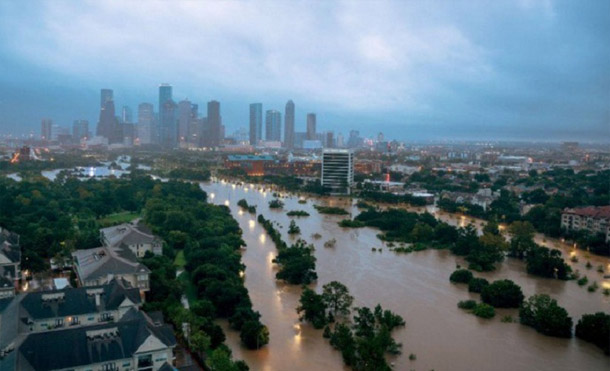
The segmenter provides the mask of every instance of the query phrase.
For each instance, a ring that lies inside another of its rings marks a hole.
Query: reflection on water
[[[394,333],[397,341],[403,343],[403,355],[392,359],[396,370],[594,370],[610,370],[610,359],[594,346],[576,339],[557,339],[540,335],[530,328],[514,323],[503,323],[499,320],[507,314],[517,318],[518,310],[498,310],[494,320],[483,320],[456,308],[457,301],[473,298],[478,301],[479,295],[469,293],[463,285],[450,284],[448,277],[458,264],[467,265],[465,261],[444,250],[429,250],[398,256],[384,248],[382,253],[372,253],[371,247],[382,247],[383,243],[375,236],[379,231],[368,228],[342,229],[336,224],[342,217],[319,214],[313,207],[314,202],[328,204],[328,198],[299,205],[297,196],[287,196],[283,212],[269,211],[265,191],[247,192],[240,186],[225,185],[221,182],[201,185],[209,194],[215,193],[220,200],[244,198],[267,218],[286,227],[292,219],[285,215],[286,211],[297,209],[306,211],[312,216],[294,219],[301,229],[301,237],[314,244],[319,278],[316,289],[333,280],[346,284],[355,298],[355,306],[374,306],[378,303],[404,317],[408,325]],[[336,352],[322,336],[322,331],[313,329],[309,324],[299,324],[296,309],[302,288],[275,281],[276,269],[272,261],[276,253],[275,246],[259,224],[250,218],[238,218],[247,247],[243,252],[243,261],[247,268],[245,282],[255,309],[262,314],[262,320],[270,329],[270,344],[257,352],[241,348],[238,332],[227,330],[227,342],[233,350],[235,357],[244,359],[253,370],[344,370],[340,353]],[[574,282],[534,278],[526,274],[523,262],[508,258],[495,272],[476,274],[489,280],[508,278],[519,284],[527,296],[537,293],[548,293],[566,308],[576,323],[582,314],[610,310],[610,298],[603,296],[600,290],[592,294]],[[589,259],[595,268],[600,264],[609,269],[610,259],[595,256],[583,257],[587,253],[579,250],[579,263],[569,263],[603,287],[610,287],[610,280],[603,280],[603,274],[584,268]],[[426,210],[452,225],[468,225],[473,219],[449,215],[429,207],[418,211]],[[356,216],[359,212],[349,199],[332,199],[333,205],[344,207]],[[546,246],[561,248],[567,257],[572,249],[555,240],[547,239]],[[337,240],[335,248],[323,248],[324,242],[332,238]],[[239,207],[233,203],[229,206],[235,216],[239,215]],[[417,361],[407,360],[410,353],[417,354]],[[281,228],[282,235],[288,242],[287,228]],[[322,237],[316,240],[310,236],[318,232]],[[474,220],[476,227],[480,229],[481,221]]]

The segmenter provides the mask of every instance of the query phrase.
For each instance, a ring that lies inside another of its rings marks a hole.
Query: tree
[[[527,251],[534,246],[534,240],[535,230],[532,224],[528,222],[515,221],[510,225],[509,229],[509,233],[511,237],[509,255],[517,258],[522,259]]]
[[[262,325],[258,320],[249,320],[244,323],[241,330],[240,334],[240,338],[243,343],[247,348],[252,349],[259,349],[265,345],[269,342],[269,332],[266,326]]]
[[[249,369],[247,365],[243,361],[239,361],[235,362],[231,360],[231,353],[229,349],[225,347],[220,347],[213,351],[210,356],[206,358],[206,363],[210,370],[215,371],[248,371]]]
[[[210,347],[211,341],[210,337],[202,331],[198,330],[191,334],[189,341],[192,350],[193,350],[199,354],[203,353],[206,350]]]
[[[301,321],[305,320],[311,323],[314,327],[318,329],[322,328],[326,325],[327,321],[326,313],[327,307],[322,295],[317,294],[316,292],[306,287],[305,286],[300,298],[300,305],[296,309],[298,314],[300,315],[299,320]]]
[[[322,298],[324,303],[332,315],[335,316],[341,315],[345,316],[349,315],[351,306],[353,302],[354,298],[350,295],[347,287],[338,281],[333,281],[324,285],[323,288]]]
[[[576,337],[594,344],[601,348],[607,355],[610,355],[610,315],[602,312],[598,312],[594,314],[585,314],[578,322],[575,329],[575,333]]]
[[[289,225],[288,233],[291,234],[299,234],[300,232],[300,228],[297,226],[295,221],[293,220],[292,220]]]
[[[498,280],[483,288],[481,292],[481,300],[486,303],[498,308],[518,308],[521,304],[523,302],[524,296],[520,287],[511,280],[503,279],[505,280]]]
[[[457,269],[452,273],[450,277],[450,281],[453,283],[468,283],[473,279],[473,275],[472,272],[466,269]]]
[[[569,275],[572,271],[571,267],[567,264],[561,256],[561,251],[555,249],[551,250],[545,247],[534,245],[529,251],[526,258],[527,265],[526,266],[528,273],[544,277],[561,279],[565,280],[569,279]]]
[[[476,228],[471,224],[470,224],[465,227],[458,229],[458,236],[455,244],[452,248],[452,252],[457,255],[461,255],[462,256],[467,255],[479,245],[479,241]]]
[[[504,259],[504,252],[507,246],[506,242],[503,236],[499,234],[486,233],[479,238],[479,243],[472,246],[470,251],[466,258],[466,260],[470,263],[469,268],[479,271],[490,271],[495,269],[495,263],[500,262]]]
[[[572,320],[565,309],[559,306],[556,301],[546,294],[540,294],[529,297],[521,306],[519,312],[520,322],[526,325],[534,328],[539,332],[548,336],[563,337],[568,338],[572,336]]]
[[[468,283],[468,288],[469,292],[481,293],[484,287],[488,286],[489,284],[488,280],[487,280],[483,278],[472,278]]]

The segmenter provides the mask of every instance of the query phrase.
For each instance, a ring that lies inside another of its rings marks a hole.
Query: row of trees
[[[307,244],[304,240],[300,239],[290,246],[282,239],[281,234],[275,227],[272,221],[267,220],[262,214],[258,216],[258,221],[266,231],[276,246],[278,253],[273,262],[279,265],[279,270],[276,274],[276,278],[283,280],[291,284],[309,284],[317,279],[317,274],[315,271],[315,265],[316,259],[313,253],[314,249],[313,245]]]
[[[390,334],[394,329],[404,326],[405,322],[402,317],[387,310],[383,310],[379,304],[372,310],[366,307],[355,308],[353,317],[349,317],[353,300],[346,286],[335,280],[323,286],[323,294],[318,294],[314,291],[305,287],[300,299],[300,304],[297,310],[301,321],[308,321],[316,328],[320,329],[324,327],[324,337],[328,338],[332,346],[341,352],[345,364],[355,370],[391,370],[385,358],[386,354],[400,354],[401,344],[397,343]]]

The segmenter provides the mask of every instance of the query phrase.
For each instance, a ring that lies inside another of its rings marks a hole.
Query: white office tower
[[[321,185],[330,189],[331,194],[350,194],[350,189],[353,184],[354,174],[354,155],[353,151],[345,149],[325,149],[323,152],[322,162]]]

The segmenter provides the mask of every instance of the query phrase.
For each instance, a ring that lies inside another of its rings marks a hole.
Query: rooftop
[[[596,207],[592,206],[577,208],[569,209],[565,209],[564,212],[565,213],[573,214],[583,216],[597,218],[601,218],[610,219],[610,205],[608,206],[602,206]]]

